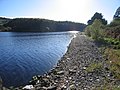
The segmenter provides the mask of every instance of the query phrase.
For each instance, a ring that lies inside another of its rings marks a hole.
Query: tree
[[[92,31],[91,29],[91,34],[92,38],[98,40],[102,38],[103,36],[102,37],[103,33],[102,35],[102,29],[103,25],[101,20],[97,19],[95,19],[91,27]]]
[[[104,37],[103,30],[104,25],[103,25],[101,20],[97,19],[95,19],[93,23],[91,24],[93,25],[88,25],[85,29],[85,34],[91,37],[96,40],[99,40],[103,38]]]
[[[90,37],[91,37],[91,25],[90,25],[86,27],[85,30],[85,34]]]
[[[104,19],[102,14],[97,12],[96,12],[90,20],[89,19],[87,23],[89,24],[87,25],[92,25],[92,23],[93,23],[95,19],[100,19],[103,25],[106,25],[107,24],[107,20]]]

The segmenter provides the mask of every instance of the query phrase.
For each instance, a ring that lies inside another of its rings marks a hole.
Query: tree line
[[[67,21],[57,21],[45,19],[33,18],[16,18],[9,21],[9,22],[4,24],[3,26],[5,27],[9,27],[10,29],[7,31],[18,32],[44,32],[59,31],[71,31],[75,30],[79,31],[83,31],[83,30],[86,26],[86,25],[82,23],[78,23]]]

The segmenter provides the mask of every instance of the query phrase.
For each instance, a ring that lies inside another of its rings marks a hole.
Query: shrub
[[[101,21],[102,20],[96,19],[95,19],[92,25],[87,26],[85,29],[85,34],[91,37],[96,40],[102,39],[104,37],[104,33],[103,30],[104,26]]]

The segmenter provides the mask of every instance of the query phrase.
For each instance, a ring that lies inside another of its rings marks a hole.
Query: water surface
[[[18,86],[22,85],[27,84],[30,79],[31,81],[32,76],[37,75],[41,75],[47,72],[57,64],[58,60],[64,55],[71,40],[75,35],[76,32],[58,32],[40,33],[28,33],[10,32],[0,32],[0,75],[3,80],[3,84],[8,87],[9,86]]]

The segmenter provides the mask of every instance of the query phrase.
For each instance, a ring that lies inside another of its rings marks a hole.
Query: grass
[[[114,49],[120,49],[120,40],[112,38],[104,38],[104,42],[108,44]]]
[[[107,63],[108,65],[109,63],[109,68],[108,66],[109,69],[113,74],[115,78],[120,80],[120,50],[118,49],[119,50],[108,48],[107,48],[104,53],[106,55],[107,55],[108,60]]]
[[[92,90],[120,90],[120,87],[115,85],[106,84],[106,85],[101,86],[97,87],[94,89]]]
[[[111,81],[108,76],[105,77],[104,82],[102,86],[99,86],[95,87],[95,90],[120,90],[120,85],[118,85],[114,82],[119,81],[120,81],[120,41],[116,39],[112,38],[104,38],[104,42],[107,43],[107,47],[106,45],[103,45],[99,48],[103,55],[106,59],[107,60],[103,63],[105,63],[109,66],[107,67],[110,72],[111,72],[112,76],[114,79],[115,80]],[[89,65],[86,69],[87,72],[94,72],[96,70],[100,70],[102,67],[102,63],[93,63]]]
[[[87,72],[92,72],[98,69],[102,68],[102,63],[91,63],[86,69]]]
[[[112,81],[106,76],[104,80],[104,84],[101,86],[94,87],[96,88],[93,90],[120,90],[120,85],[117,85],[115,84],[116,80],[119,81],[120,81],[120,49],[115,49],[107,47],[106,46],[106,50],[104,47],[104,51],[103,55],[107,57],[107,61],[106,59],[105,63],[108,64],[108,68],[109,70],[112,74],[115,80],[114,81]],[[100,63],[92,63],[87,69],[88,72],[94,71],[94,70],[102,68],[102,64]]]

